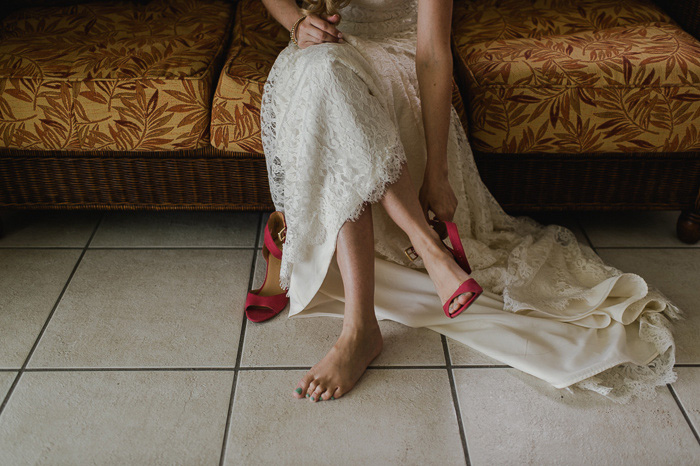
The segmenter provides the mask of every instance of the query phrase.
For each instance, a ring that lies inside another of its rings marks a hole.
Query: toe
[[[309,384],[313,381],[313,375],[309,372],[301,379],[297,386],[297,388],[294,393],[294,396],[298,398],[304,398],[309,388]]]
[[[330,400],[335,390],[334,388],[329,388],[320,395],[320,399],[324,401]]]
[[[314,380],[312,380],[309,384],[309,385],[306,392],[306,396],[309,397],[310,397],[315,390],[318,384],[318,381]]]
[[[318,384],[312,393],[309,399],[310,401],[314,402],[318,401],[321,394],[325,391],[325,387],[321,384]]]
[[[340,387],[337,387],[331,396],[335,399],[337,399],[343,396],[344,392]]]
[[[455,312],[460,308],[471,298],[472,292],[461,293],[457,298],[455,298],[452,302],[449,308],[451,314]]]

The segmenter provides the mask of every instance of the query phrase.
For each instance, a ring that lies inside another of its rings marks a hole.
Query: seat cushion
[[[700,42],[684,31],[660,9],[648,1],[570,0],[487,0],[478,2],[456,2],[453,15],[453,43],[468,110],[470,141],[474,148],[486,152],[515,153],[668,152],[698,151],[700,146]]]
[[[7,16],[0,24],[0,115],[0,146],[25,149],[94,150],[150,150],[194,149],[208,146],[213,81],[222,63],[232,18],[231,2],[223,0],[154,0],[144,4],[130,1],[94,2],[70,6],[23,9]]]
[[[259,0],[239,0],[237,4],[233,34],[226,63],[219,79],[213,101],[211,143],[215,147],[225,151],[263,154],[260,130],[260,105],[264,84],[271,68],[280,52],[291,43],[288,31],[275,20]],[[453,79],[452,102],[464,126],[467,121],[465,111],[456,81]]]

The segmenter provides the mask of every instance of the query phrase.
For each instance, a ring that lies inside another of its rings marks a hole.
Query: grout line
[[[109,372],[113,371],[134,372],[149,372],[170,371],[174,372],[179,371],[232,371],[236,368],[232,366],[213,366],[191,367],[180,367],[174,366],[172,367],[75,367],[71,368],[57,367],[26,368],[24,372]],[[12,370],[4,369],[0,369],[0,372],[7,371],[17,371],[17,369]]]
[[[454,376],[452,369],[451,359],[447,341],[445,334],[441,334],[441,338],[446,364],[446,368],[451,390],[453,402],[453,406],[457,419],[460,437],[463,449],[466,465],[471,466],[470,458],[468,450],[468,446],[459,403]]]
[[[190,367],[184,366],[180,367],[176,366],[170,367],[48,367],[26,368],[24,372],[73,372],[128,371],[214,371],[276,371],[299,370],[310,370],[313,366],[305,366],[302,365],[298,366],[212,366]],[[415,370],[436,369],[444,370],[448,367],[444,365],[436,365],[432,366],[428,365],[382,366],[374,366],[370,365],[367,369],[388,370]],[[477,368],[481,367],[490,368],[506,368],[510,366],[453,366],[455,368]],[[13,368],[0,368],[0,372],[16,372],[21,369]]]
[[[106,216],[106,212],[103,211],[92,234],[88,240],[84,247],[86,250],[89,249],[91,244],[94,239],[94,238],[102,225]]]
[[[667,384],[667,386],[683,415],[688,425],[696,439],[696,440],[700,445],[700,436],[698,432],[695,428],[693,424],[688,415],[675,391],[675,390],[671,384]]]
[[[598,249],[629,249],[652,250],[656,250],[660,249],[665,250],[700,250],[700,246],[598,246]]]
[[[77,246],[0,246],[0,250],[22,250],[31,249],[52,250],[81,250],[85,247]]]
[[[239,341],[232,384],[230,397],[221,450],[219,465],[222,466],[224,463],[226,452],[227,440],[230,428],[234,401],[239,370],[246,330],[247,318],[244,311],[242,314],[242,323],[239,337]],[[253,248],[253,252],[248,285],[247,291],[253,289],[253,283],[257,260],[256,248]],[[263,214],[259,212],[255,240],[253,244],[257,246],[259,240],[262,223]]]
[[[49,323],[64,295],[76,272],[84,256],[104,217],[104,213],[94,228],[92,233],[82,251],[73,268],[64,286],[59,294],[34,343],[17,374],[5,397],[0,405],[0,416],[1,416],[14,390],[26,369],[28,362],[35,351]]]
[[[442,365],[431,366],[427,365],[417,365],[395,366],[378,365],[378,366],[369,365],[366,369],[391,370],[395,370],[399,369],[404,370],[413,370],[436,369],[444,370],[448,367]],[[238,368],[239,371],[278,370],[310,370],[313,366],[246,366]]]
[[[590,238],[583,225],[583,224],[578,216],[574,217],[576,224],[579,228],[583,234],[588,243],[591,248],[595,250],[593,243]]]
[[[199,246],[142,246],[144,247],[136,246],[131,247],[91,247],[90,250],[200,250],[204,249],[217,250],[248,250],[255,249],[255,246]]]
[[[455,364],[450,366],[451,368],[466,369],[464,368],[471,369],[491,369],[496,368],[500,369],[507,368],[512,368],[512,366],[506,365],[500,365],[496,364],[488,365],[483,364],[483,365],[456,364]]]

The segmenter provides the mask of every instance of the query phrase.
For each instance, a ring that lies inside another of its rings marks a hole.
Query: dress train
[[[437,293],[419,258],[413,263],[402,253],[411,243],[378,203],[373,206],[375,253],[375,307],[378,320],[390,319],[412,327],[426,327],[454,339],[490,357],[546,381],[557,388],[574,387],[594,391],[618,402],[627,402],[634,396],[653,398],[655,387],[676,381],[675,350],[670,321],[681,318],[681,311],[639,275],[623,272],[607,264],[563,225],[543,225],[527,217],[506,214],[481,180],[465,133],[455,109],[451,106],[447,153],[450,183],[459,201],[454,218],[475,277],[485,292],[464,312],[452,320],[443,314]],[[347,43],[321,43],[302,49],[291,42],[277,57],[264,88],[261,107],[262,136],[273,203],[285,216],[288,227],[279,281],[290,297],[289,317],[343,316],[344,293],[335,255],[337,233],[345,221],[357,219],[365,202],[376,203],[406,164],[417,193],[420,188],[427,158],[415,61],[417,0],[354,0],[340,12],[343,18],[339,26]]]

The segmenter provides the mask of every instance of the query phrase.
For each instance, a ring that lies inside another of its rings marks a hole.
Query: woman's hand
[[[297,26],[295,31],[297,42],[300,48],[304,49],[312,45],[319,44],[325,42],[346,42],[342,38],[342,34],[335,25],[340,19],[340,15],[337,13],[331,16],[311,14],[302,20]]]
[[[434,176],[426,172],[422,185],[419,191],[419,200],[425,216],[426,220],[430,220],[428,210],[432,211],[439,220],[444,221],[452,221],[457,205],[458,201],[450,184],[446,176]]]

